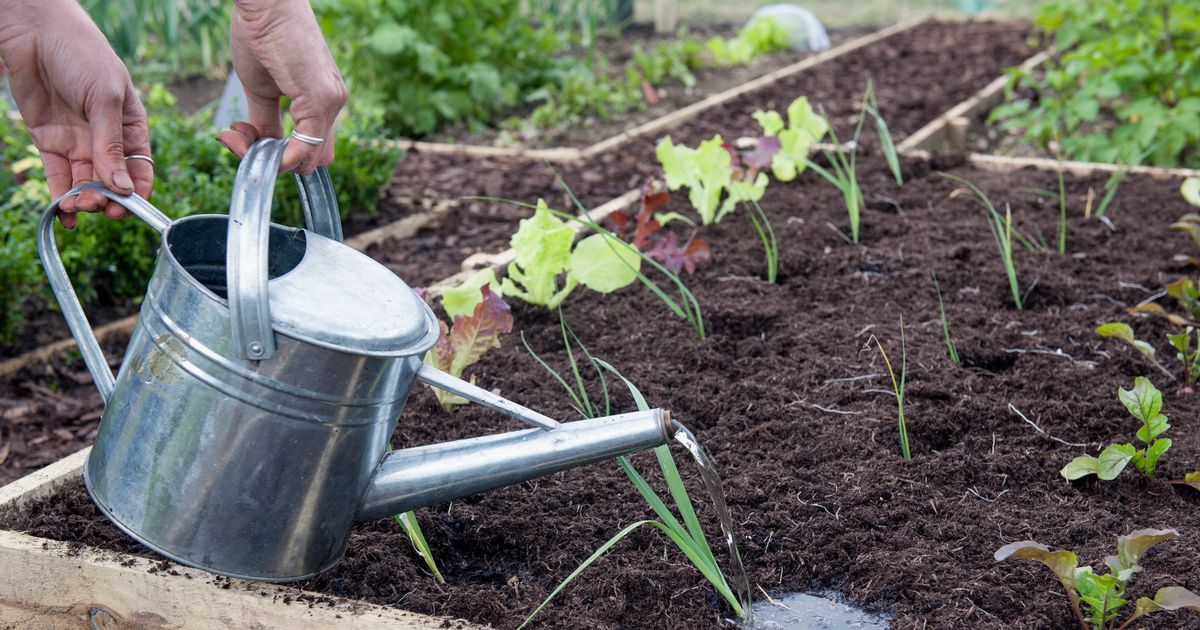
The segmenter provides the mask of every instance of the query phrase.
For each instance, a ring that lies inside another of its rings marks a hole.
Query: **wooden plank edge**
[[[924,126],[896,145],[897,151],[902,153],[919,150],[929,151],[935,149],[946,139],[949,127],[955,123],[955,119],[962,118],[973,120],[982,110],[992,108],[1002,97],[1002,92],[1008,81],[1007,76],[999,76],[967,99],[958,103],[946,112]],[[1054,53],[1051,49],[1033,55],[1020,65],[1021,69],[1030,70],[1042,64]]]
[[[1107,174],[1119,171],[1126,171],[1132,174],[1144,175],[1157,179],[1167,179],[1200,177],[1200,169],[1174,168],[1136,165],[1130,166],[1108,163],[1088,162],[1064,160],[1060,161],[1050,158],[1000,156],[981,153],[970,153],[967,158],[971,164],[981,169],[996,172],[1010,172],[1026,168],[1056,172],[1060,170],[1076,176],[1086,176],[1099,173]],[[929,152],[913,152],[910,157],[929,157]]]
[[[9,622],[15,627],[84,628],[100,609],[122,627],[150,628],[173,627],[206,628],[302,627],[307,628],[391,628],[407,629],[449,627],[475,629],[483,627],[460,620],[431,616],[302,590],[290,586],[221,578],[207,572],[165,561],[140,558],[44,539],[18,532],[0,530],[0,565],[10,569],[0,572],[0,627]],[[67,482],[80,478],[90,446],[0,488],[0,513],[19,508],[25,503],[50,495]]]
[[[434,154],[484,158],[489,157],[505,157],[543,160],[553,162],[571,162],[582,158],[582,153],[580,149],[569,147],[556,147],[539,149],[444,143],[418,141],[403,138],[385,141],[387,145],[405,150]]]
[[[347,239],[345,244],[360,251],[365,251],[368,247],[392,240],[407,238],[413,235],[421,228],[450,213],[459,203],[455,200],[443,200],[434,205],[432,209],[405,217]],[[0,377],[5,377],[18,371],[27,366],[43,362],[76,346],[75,339],[68,337],[28,351],[19,355],[0,361]],[[110,337],[131,334],[139,316],[135,314],[105,324],[95,328],[94,332],[98,340],[102,343]]]

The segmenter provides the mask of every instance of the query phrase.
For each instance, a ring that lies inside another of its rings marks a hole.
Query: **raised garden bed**
[[[702,115],[658,134],[630,140],[619,148],[583,161],[549,165],[542,161],[499,157],[476,158],[410,151],[391,186],[412,199],[445,195],[503,197],[530,204],[539,196],[559,208],[571,208],[571,199],[557,183],[559,177],[589,206],[598,197],[611,198],[642,185],[647,178],[661,173],[653,147],[663,134],[691,147],[717,133],[728,139],[760,132],[750,114],[759,109],[781,109],[801,94],[824,109],[842,138],[851,136],[868,78],[873,80],[880,108],[897,143],[989,83],[1007,67],[1020,64],[1033,53],[1024,43],[1028,25],[1017,22],[926,21],[874,43],[706,110]],[[455,272],[460,261],[477,252],[496,252],[506,247],[517,220],[529,215],[529,210],[512,204],[467,199],[450,216],[430,224],[402,244],[381,244],[369,252],[416,286]]]
[[[893,613],[896,627],[1072,627],[1072,615],[1048,571],[1033,564],[994,564],[991,554],[1003,544],[1027,538],[1076,551],[1086,563],[1111,553],[1116,536],[1140,527],[1175,527],[1183,536],[1149,553],[1130,593],[1143,596],[1166,584],[1200,589],[1200,493],[1165,484],[1200,463],[1199,400],[1154,372],[1136,352],[1092,332],[1103,321],[1131,321],[1140,336],[1165,350],[1166,321],[1131,317],[1123,311],[1188,270],[1174,264],[1161,243],[1191,244],[1166,227],[1189,209],[1178,195],[1178,181],[1130,175],[1108,211],[1114,226],[1080,217],[1089,187],[1102,186],[1106,176],[1068,177],[1068,254],[1018,249],[1015,264],[1028,295],[1025,311],[1014,310],[983,210],[932,169],[944,169],[978,183],[998,204],[1009,203],[1021,228],[1053,234],[1058,203],[1019,191],[1024,187],[1054,188],[1055,174],[1033,170],[994,174],[948,158],[905,162],[906,186],[897,187],[880,159],[865,156],[859,170],[866,199],[861,246],[851,246],[831,227],[846,230],[841,194],[809,172],[792,184],[772,184],[762,202],[780,238],[779,284],[762,283],[762,254],[746,216],[739,213],[706,232],[715,260],[687,280],[700,302],[711,337],[704,341],[640,287],[605,296],[580,292],[563,307],[569,322],[596,355],[607,359],[696,432],[720,466],[752,584],[769,592],[836,588],[854,602]],[[514,628],[562,578],[616,530],[645,514],[645,507],[614,465],[599,464],[418,513],[449,584],[438,585],[425,575],[398,527],[387,519],[357,528],[344,563],[303,588],[411,610]],[[672,546],[647,530],[622,543],[561,595],[539,618],[545,627],[719,627],[729,613]],[[1132,433],[1135,425],[1115,396],[1138,375],[1148,375],[1162,388],[1175,442],[1153,482],[1128,473],[1111,482],[1064,482],[1057,471],[1072,458]],[[73,543],[106,545],[112,553],[135,553],[78,491],[69,487],[28,507],[11,525]],[[514,334],[476,368],[477,382],[554,416],[572,417],[566,396],[525,353]],[[496,432],[513,424],[474,406],[447,414],[421,389],[412,396],[393,442],[399,447]],[[914,459],[900,460],[894,401],[882,362],[864,343],[874,333],[897,361],[900,317],[904,317],[909,369],[906,411]],[[556,315],[517,302],[514,318],[532,347],[560,369],[565,367]],[[962,367],[947,360],[930,273],[940,280]],[[1200,628],[1196,615],[1162,614],[1149,627]]]
[[[490,200],[462,200],[469,196],[502,197],[529,203],[541,196],[561,208],[571,207],[570,198],[556,182],[560,175],[585,205],[594,206],[639,186],[659,169],[652,155],[655,135],[639,138],[587,160],[551,166],[544,161],[509,158],[483,158],[409,152],[398,162],[394,179],[381,193],[383,200],[375,214],[353,213],[344,225],[348,238],[359,234],[362,247],[381,242],[397,221],[409,221],[399,233],[403,238],[428,221],[431,228],[417,231],[415,238],[368,248],[368,253],[380,259],[416,287],[453,274],[462,260],[476,252],[495,252],[504,248],[517,220],[529,214],[521,207]],[[693,143],[719,132],[730,138],[754,132],[749,113],[762,108],[776,108],[802,93],[823,106],[843,135],[856,113],[867,78],[874,78],[881,108],[898,142],[974,91],[1007,66],[1021,62],[1030,52],[1023,42],[1027,24],[1011,22],[925,21],[915,26],[899,25],[894,34],[708,109],[703,116],[669,131],[675,139]],[[17,345],[0,350],[0,374],[8,374],[28,363],[71,346],[68,341],[34,357],[21,355],[68,337],[60,315],[47,310],[42,317],[29,321],[28,332]],[[137,312],[135,304],[116,304],[89,310],[93,325],[99,327]],[[114,332],[128,331],[132,322],[127,319]]]

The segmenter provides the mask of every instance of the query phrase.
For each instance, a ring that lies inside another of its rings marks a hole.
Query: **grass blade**
[[[438,568],[429,546],[418,523],[415,512],[410,511],[393,517],[404,529],[417,554],[422,557],[437,582],[444,584],[445,580]]]

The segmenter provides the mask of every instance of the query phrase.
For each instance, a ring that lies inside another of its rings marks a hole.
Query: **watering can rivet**
[[[258,342],[254,342],[249,344],[248,348],[250,356],[261,356],[264,350],[262,344]]]

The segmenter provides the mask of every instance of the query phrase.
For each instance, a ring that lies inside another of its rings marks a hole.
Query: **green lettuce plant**
[[[510,240],[515,256],[501,285],[503,294],[519,298],[531,303],[554,309],[580,284],[601,293],[610,293],[633,283],[639,276],[641,257],[633,247],[609,234],[592,234],[574,244],[575,231],[553,213],[543,200],[539,199],[532,217],[521,220],[517,231]]]
[[[1116,625],[1121,609],[1128,605],[1126,589],[1133,576],[1142,570],[1140,559],[1150,548],[1160,542],[1177,538],[1179,534],[1175,529],[1140,529],[1117,538],[1117,554],[1104,558],[1109,572],[1096,574],[1090,566],[1079,567],[1076,553],[1065,550],[1052,551],[1046,546],[1031,540],[1019,541],[1003,546],[994,553],[995,560],[1022,559],[1040,562],[1051,570],[1063,586],[1081,630],[1125,630],[1137,619],[1154,612],[1187,609],[1200,612],[1200,596],[1182,587],[1172,586],[1159,588],[1153,599],[1142,597],[1136,600],[1133,613],[1120,625]]]
[[[778,112],[758,110],[752,114],[762,128],[764,137],[778,139],[778,149],[771,157],[770,165],[773,176],[779,181],[784,182],[791,181],[807,168],[810,147],[821,140],[831,129],[825,118],[816,113],[805,97],[801,96],[795,99],[786,109],[787,121],[786,127],[783,118]]]
[[[738,65],[745,65],[757,57],[774,51],[787,49],[790,45],[787,31],[777,24],[774,18],[767,16],[759,16],[742,28],[734,38],[728,39],[713,37],[706,43],[706,47],[716,63],[723,66]]]
[[[770,163],[770,157],[763,158],[765,152],[757,151],[744,157],[729,145],[718,135],[701,143],[696,149],[674,144],[669,136],[663,138],[656,147],[656,155],[662,165],[668,189],[675,190],[686,186],[689,190],[689,200],[705,225],[718,222],[741,205],[748,207],[752,223],[763,245],[767,264],[767,281],[773,283],[777,277],[778,244],[769,220],[759,204],[770,179],[761,169]]]
[[[1172,439],[1161,437],[1170,427],[1167,416],[1161,413],[1162,403],[1161,394],[1146,377],[1137,377],[1131,390],[1118,388],[1118,397],[1131,415],[1142,423],[1136,434],[1137,440],[1145,445],[1140,449],[1128,443],[1108,445],[1097,457],[1088,455],[1076,457],[1059,471],[1068,482],[1094,474],[1101,480],[1114,480],[1130,462],[1146,478],[1153,478],[1159,460],[1172,445]]]

